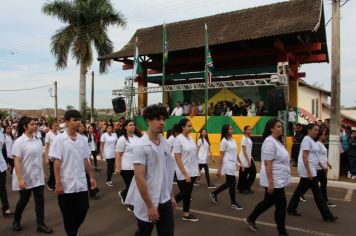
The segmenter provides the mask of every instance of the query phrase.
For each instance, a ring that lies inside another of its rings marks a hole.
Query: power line
[[[52,87],[52,84],[48,84],[50,85],[46,85],[35,87],[30,88],[14,89],[9,89],[5,90],[1,89],[0,91],[3,92],[8,92],[21,91],[34,90],[48,87]]]
[[[340,5],[340,9],[341,8],[347,4],[350,0],[346,0]],[[331,16],[325,25],[325,27],[329,24],[332,19],[332,18]],[[332,1],[334,0],[330,0]]]

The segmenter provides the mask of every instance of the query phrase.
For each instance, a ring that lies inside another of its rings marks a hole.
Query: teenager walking
[[[101,156],[104,157],[107,163],[107,170],[106,185],[110,187],[113,187],[114,185],[111,180],[112,180],[112,174],[114,173],[115,169],[115,146],[118,139],[116,133],[113,133],[113,127],[109,125],[105,128],[105,133],[102,135],[100,140],[101,144],[100,150],[102,154]]]
[[[210,189],[216,188],[216,186],[212,184],[210,179],[208,162],[209,156],[212,157],[212,155],[210,147],[210,143],[207,131],[206,129],[202,129],[199,134],[199,138],[197,142],[197,146],[198,148],[197,152],[199,165],[199,173],[203,168],[204,170],[205,176],[209,190]]]

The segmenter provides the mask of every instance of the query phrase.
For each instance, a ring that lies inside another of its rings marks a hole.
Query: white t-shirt
[[[318,153],[319,161],[318,170],[325,169],[327,169],[328,158],[327,154],[328,154],[327,150],[325,146],[322,142],[318,141],[317,144],[319,148]],[[322,169],[320,166],[320,165],[323,167]]]
[[[197,157],[196,155],[197,147],[193,139],[189,136],[188,138],[183,135],[184,134],[179,134],[175,139],[173,147],[173,153],[175,154],[180,153],[181,155],[181,160],[187,173],[190,177],[195,177],[199,175]],[[183,180],[185,179],[183,173],[182,173],[177,165],[176,171],[176,175],[178,180]]]
[[[250,137],[244,135],[242,139],[241,140],[241,148],[239,156],[240,158],[241,165],[246,168],[250,167],[245,157],[242,147],[244,146],[246,147],[247,155],[248,153],[247,159],[250,160],[252,159],[252,154],[251,156],[252,151],[252,147],[253,145],[252,141]]]
[[[223,138],[220,143],[220,150],[221,152],[225,152],[223,157],[222,170],[221,169],[222,174],[234,176],[236,175],[237,167],[237,146],[236,141],[232,138],[228,139]]]
[[[62,185],[64,189],[64,193],[74,193],[86,191],[88,190],[84,161],[90,158],[90,152],[88,143],[85,136],[81,135],[77,132],[77,137],[75,141],[71,139],[66,131],[56,136],[54,142],[51,146],[49,153],[50,158],[53,162],[56,159],[60,161],[60,176]]]
[[[298,172],[300,177],[308,178],[306,177],[308,177],[306,169],[304,165],[303,158],[303,151],[305,150],[309,151],[308,160],[309,165],[311,173],[313,177],[317,176],[317,172],[319,160],[318,154],[319,148],[316,142],[313,140],[307,135],[303,138],[301,145],[299,156],[298,159]]]
[[[116,133],[112,133],[110,136],[108,133],[104,133],[101,137],[101,142],[105,144],[104,145],[103,155],[105,159],[110,159],[115,158],[115,146],[118,139]]]
[[[181,107],[175,107],[171,114],[171,116],[182,116],[183,114],[183,108]]]
[[[264,160],[272,160],[272,172],[273,182],[274,188],[282,188],[289,185],[291,180],[290,157],[288,152],[281,142],[275,139],[271,135],[265,139],[262,145],[261,154],[261,164],[260,181],[260,185],[264,187],[268,187],[268,180],[265,167]]]
[[[14,141],[10,135],[6,134],[4,134],[4,136],[7,154],[7,158],[9,158],[13,159],[12,152],[13,145]]]
[[[167,140],[167,142],[169,146],[171,155],[172,155],[173,159],[174,159],[173,147],[175,138],[172,134]]]
[[[22,171],[22,175],[27,185],[27,189],[31,189],[40,186],[44,186],[43,156],[43,148],[41,140],[34,137],[30,138],[23,134],[22,136],[15,140],[12,151],[13,156],[20,158],[21,162]],[[18,179],[16,174],[16,170],[14,167],[14,171],[12,181],[12,190],[16,191],[20,190]]]
[[[204,143],[200,137],[197,142],[197,146],[199,147],[198,156],[199,164],[207,164],[209,154],[210,146],[206,139],[204,137]]]
[[[132,137],[128,136],[129,141],[127,141],[123,134],[118,140],[116,144],[116,150],[114,150],[118,153],[122,153],[121,162],[121,169],[124,170],[132,170],[134,169],[133,162],[133,154],[134,148],[137,143],[139,139],[139,137],[135,135]]]
[[[171,199],[171,194],[173,181],[175,161],[170,157],[168,144],[164,138],[160,135],[160,145],[157,145],[152,142],[146,134],[138,140],[135,150],[134,148],[133,159],[134,164],[140,164],[145,166],[145,178],[147,185],[149,194],[155,207],[158,207],[158,203],[165,203]],[[134,206],[134,213],[137,218],[149,223],[147,207],[138,189],[135,179],[133,177],[125,202]]]
[[[5,139],[4,141],[4,136],[1,132],[0,134],[0,173],[4,172],[4,170],[5,172],[7,168],[7,164],[1,150],[2,150],[4,143]]]
[[[56,137],[59,133],[60,132],[54,133],[52,130],[48,132],[45,137],[45,143],[49,143],[49,146],[50,148],[53,143]]]

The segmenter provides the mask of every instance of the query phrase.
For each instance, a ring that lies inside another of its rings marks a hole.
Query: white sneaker
[[[111,182],[113,181],[107,181],[106,184],[107,186],[112,187],[115,185]]]
[[[356,180],[356,176],[354,175],[352,175],[351,178],[352,180]]]
[[[349,178],[353,177],[352,176],[350,172],[351,171],[348,171],[347,176]]]
[[[118,194],[119,198],[120,196],[121,204],[125,206],[126,205],[123,199],[122,195],[122,191],[119,191]]]

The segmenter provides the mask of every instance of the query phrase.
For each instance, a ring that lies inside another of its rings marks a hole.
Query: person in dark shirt
[[[291,152],[292,154],[293,166],[297,166],[299,153],[300,149],[300,145],[304,137],[304,134],[302,128],[303,128],[301,124],[299,122],[295,127],[295,131],[293,137],[293,143]]]
[[[351,136],[348,139],[348,143],[349,147],[348,151],[348,155],[350,163],[350,167],[351,179],[355,180],[356,178],[356,130],[352,130],[351,132]]]

